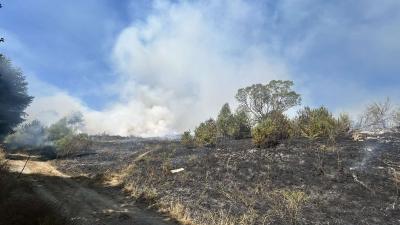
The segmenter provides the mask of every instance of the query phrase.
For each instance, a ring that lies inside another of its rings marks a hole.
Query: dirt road
[[[73,220],[76,224],[89,225],[106,225],[110,224],[115,225],[171,225],[176,224],[165,217],[153,211],[134,203],[130,197],[125,195],[115,187],[101,187],[92,183],[88,178],[82,177],[71,177],[62,173],[52,166],[49,162],[32,159],[28,161],[21,177],[24,179],[30,179],[34,186],[35,191],[66,213],[71,216]],[[9,161],[11,168],[14,172],[18,172],[22,170],[26,161],[23,156],[17,159],[13,159]]]

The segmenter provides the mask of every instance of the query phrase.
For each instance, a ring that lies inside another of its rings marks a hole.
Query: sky
[[[227,101],[234,108],[237,104],[234,99],[237,89],[256,83],[268,83],[271,79],[294,80],[294,89],[302,95],[302,105],[317,107],[323,105],[335,113],[348,112],[355,117],[367,103],[389,97],[396,102],[400,97],[400,1],[396,0],[263,0],[187,0],[153,0],[84,0],[38,0],[34,1],[12,0],[1,0],[3,6],[0,10],[0,34],[7,42],[0,44],[0,51],[12,60],[13,64],[23,70],[29,83],[29,93],[36,98],[27,110],[28,120],[37,119],[48,125],[63,117],[76,111],[82,112],[86,123],[85,132],[145,136],[159,136],[177,133],[194,128],[198,123],[211,117],[216,117],[221,106]]]

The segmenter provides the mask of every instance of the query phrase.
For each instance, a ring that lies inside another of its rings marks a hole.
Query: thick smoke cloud
[[[61,117],[77,109],[83,113],[86,126],[83,130],[90,133],[106,133],[122,135],[155,136],[170,134],[193,128],[201,121],[215,114],[226,101],[233,103],[233,98],[238,88],[255,83],[266,82],[272,79],[285,79],[290,78],[283,62],[268,52],[272,47],[259,40],[259,34],[263,32],[264,17],[256,5],[239,0],[231,1],[212,1],[207,3],[193,2],[166,3],[165,1],[156,1],[151,12],[145,20],[134,23],[123,30],[117,38],[112,54],[112,59],[118,80],[108,88],[118,94],[119,99],[101,111],[93,110],[85,106],[78,100],[64,93],[39,98],[32,106],[31,116]],[[52,105],[62,99],[58,104]],[[45,111],[48,115],[41,113]]]

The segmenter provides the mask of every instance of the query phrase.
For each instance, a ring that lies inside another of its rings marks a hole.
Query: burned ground
[[[232,140],[212,148],[184,148],[179,143],[170,141],[122,140],[96,141],[93,154],[56,161],[57,166],[65,172],[94,177],[100,177],[120,185],[135,198],[168,213],[187,224],[400,224],[400,207],[398,203],[400,177],[396,171],[400,171],[400,134],[388,133],[381,135],[370,135],[365,141],[354,141],[344,137],[331,144],[324,140],[313,142],[303,139],[290,140],[274,148],[262,149],[255,148],[249,140]],[[170,170],[184,167],[184,171],[173,174]]]

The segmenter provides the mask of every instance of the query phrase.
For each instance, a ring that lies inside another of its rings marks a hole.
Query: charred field
[[[88,176],[109,184],[117,185],[132,196],[137,202],[142,202],[169,214],[184,224],[336,224],[400,224],[400,214],[399,190],[400,186],[400,133],[386,133],[378,135],[368,135],[363,141],[355,141],[349,138],[339,138],[334,144],[321,140],[312,142],[305,139],[294,139],[286,141],[275,147],[269,148],[255,148],[250,139],[225,141],[213,147],[185,148],[175,141],[139,139],[94,139],[93,151],[82,156],[55,160],[54,164],[61,170],[70,174]],[[171,169],[185,169],[177,173],[171,173]]]

